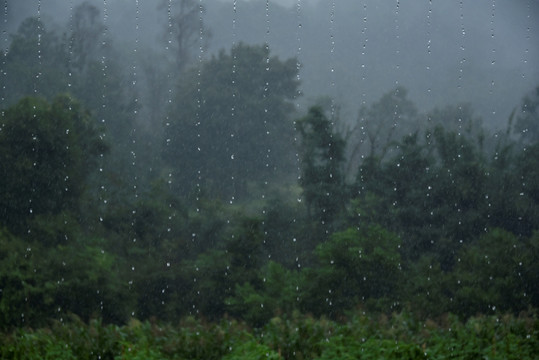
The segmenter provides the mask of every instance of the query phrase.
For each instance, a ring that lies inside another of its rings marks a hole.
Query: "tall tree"
[[[59,37],[52,31],[48,31],[42,21],[33,16],[22,21],[16,33],[12,35],[11,43],[5,57],[5,65],[3,77],[5,82],[0,89],[1,94],[8,104],[13,104],[24,97],[38,95],[51,99],[65,88],[67,81],[66,54],[65,49]]]
[[[300,181],[309,214],[312,218],[325,223],[331,222],[344,208],[345,198],[343,167],[345,142],[342,138],[333,128],[332,123],[326,116],[321,107],[311,107],[307,115],[296,122],[297,128],[301,138],[300,147],[301,175]]]
[[[293,109],[292,102],[298,86],[296,62],[293,58],[285,61],[270,56],[269,48],[264,46],[251,46],[239,43],[228,54],[222,51],[216,56],[201,65],[200,69],[192,69],[181,82],[170,112],[170,121],[165,128],[164,158],[174,171],[180,187],[184,192],[190,191],[198,183],[217,195],[241,195],[245,193],[248,182],[260,183],[269,177],[284,173],[292,160],[293,126],[289,118]]]
[[[539,86],[537,86],[534,91],[524,97],[521,107],[521,111],[517,117],[515,125],[515,130],[520,136],[525,143],[535,143],[539,142]]]
[[[405,136],[399,141],[394,142],[395,149],[390,157],[382,162],[372,157],[367,157],[360,169],[356,183],[358,197],[356,210],[363,220],[379,223],[403,237],[403,254],[408,259],[416,259],[426,252],[435,252],[441,257],[440,261],[444,270],[452,267],[456,251],[464,240],[477,237],[486,227],[494,210],[488,206],[489,191],[493,191],[488,185],[493,179],[488,177],[489,167],[485,150],[482,145],[483,131],[478,119],[474,118],[471,109],[464,107],[450,107],[434,111],[428,115],[434,125],[434,129],[427,129],[423,132]]]
[[[40,98],[26,98],[4,111],[3,124],[0,133],[0,168],[3,175],[0,179],[0,222],[15,232],[22,231],[27,219],[40,214],[55,214],[65,210],[76,210],[82,193],[85,188],[85,178],[96,165],[97,156],[107,151],[107,145],[100,139],[97,127],[90,116],[77,101],[65,95],[56,97],[51,104]]]
[[[394,148],[395,142],[405,135],[415,133],[417,125],[417,109],[414,103],[407,98],[407,91],[404,87],[400,86],[385,94],[377,101],[369,106],[363,105],[359,110],[358,119],[355,125],[347,135],[349,149],[347,150],[348,156],[347,176],[354,171],[361,162],[361,158],[368,157],[380,160],[384,159],[389,151]]]
[[[193,52],[201,46],[205,46],[210,34],[209,30],[205,28],[202,20],[202,16],[205,12],[205,8],[198,1],[192,0],[175,0],[167,2],[163,0],[159,6],[162,9],[167,9],[168,19],[165,31],[165,36],[167,40],[167,46],[170,46],[174,51],[174,58],[177,70],[181,72],[186,69],[192,60]]]
[[[69,38],[69,46],[71,50],[70,54],[71,58],[71,63],[74,69],[83,72],[87,67],[90,62],[97,59],[99,47],[103,44],[102,38],[103,36],[104,26],[99,15],[100,13],[98,9],[87,1],[85,1],[73,9],[73,18],[72,31]]]

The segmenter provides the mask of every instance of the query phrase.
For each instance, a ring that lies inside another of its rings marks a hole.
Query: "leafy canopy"
[[[229,54],[222,51],[216,56],[187,73],[178,86],[177,95],[170,113],[170,122],[166,123],[163,155],[166,162],[174,171],[183,191],[190,191],[197,184],[201,183],[216,195],[242,194],[248,182],[262,182],[270,176],[283,173],[289,165],[293,132],[293,125],[288,119],[293,108],[291,101],[297,93],[297,67],[295,59],[282,60],[271,56],[268,46],[251,46],[240,43],[232,48]]]
[[[41,214],[56,214],[64,210],[76,209],[85,186],[85,179],[96,166],[98,156],[107,151],[107,146],[100,136],[98,128],[87,111],[75,100],[67,95],[59,95],[50,103],[40,98],[26,97],[13,106],[4,111],[3,124],[0,130],[0,168],[3,175],[0,179],[0,222],[14,231],[21,231],[26,219]]]

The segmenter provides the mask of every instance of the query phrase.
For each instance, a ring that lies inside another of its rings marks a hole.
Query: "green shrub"
[[[251,340],[235,347],[232,347],[232,351],[221,359],[226,360],[274,360],[281,359],[280,355],[276,352],[272,350],[267,346],[259,343],[252,339]]]

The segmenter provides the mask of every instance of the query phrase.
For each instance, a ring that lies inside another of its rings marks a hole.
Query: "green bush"
[[[281,359],[280,355],[276,352],[272,350],[267,346],[259,343],[252,339],[249,341],[241,344],[235,347],[232,347],[232,352],[226,355],[221,359],[226,360],[274,360]]]
[[[194,318],[185,318],[176,326],[145,321],[132,320],[125,326],[106,325],[96,319],[86,323],[73,316],[66,322],[53,322],[50,327],[38,329],[18,329],[0,334],[0,358],[8,360],[61,359],[80,359],[84,360],[150,359],[204,360],[273,359],[299,360],[306,359],[450,359],[535,359],[539,351],[539,321],[535,312],[522,313],[519,317],[508,315],[476,316],[463,323],[456,315],[446,314],[436,319],[423,320],[408,311],[391,314],[366,314],[360,311],[349,312],[340,322],[295,313],[291,316],[274,317],[260,329],[253,331],[243,323],[225,319],[218,323],[210,323]]]

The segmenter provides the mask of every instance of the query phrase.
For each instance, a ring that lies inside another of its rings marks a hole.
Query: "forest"
[[[404,85],[396,85],[371,102],[360,102],[352,118],[331,95],[302,99],[301,61],[276,55],[268,43],[235,42],[231,47],[205,54],[212,29],[200,20],[206,9],[193,0],[182,0],[176,9],[169,8],[163,31],[167,52],[162,57],[139,45],[127,45],[108,33],[101,9],[87,1],[73,7],[66,27],[35,17],[24,18],[1,53],[0,92],[0,357],[7,359],[369,359],[439,359],[446,358],[533,359],[539,350],[539,86],[521,95],[501,129],[490,128],[471,103],[456,102],[421,111]]]

